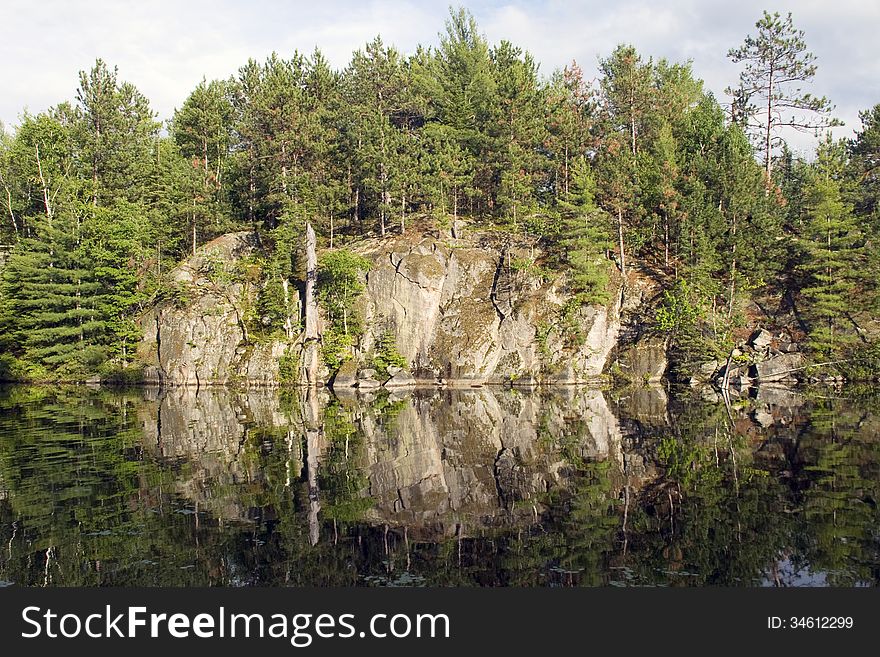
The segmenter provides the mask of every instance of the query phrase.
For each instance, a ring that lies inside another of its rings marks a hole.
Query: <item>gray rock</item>
[[[395,375],[403,370],[401,367],[392,365],[387,367],[387,371],[390,376],[394,376]]]
[[[772,426],[774,423],[774,419],[773,415],[769,412],[765,410],[756,410],[753,414],[755,422],[761,426],[766,428]]]
[[[628,366],[627,374],[635,383],[655,383],[660,381],[665,374],[668,364],[666,353],[666,345],[664,340],[649,338],[638,342],[621,354],[620,360]]]
[[[784,341],[779,343],[779,351],[782,353],[795,353],[799,352],[799,347],[797,343],[793,342]]]
[[[764,405],[782,408],[793,409],[797,408],[805,404],[806,400],[805,396],[797,390],[785,385],[767,384],[757,386],[756,402]]]
[[[416,380],[409,372],[401,370],[394,374],[389,380],[385,382],[384,386],[388,388],[411,387],[416,385]]]
[[[716,360],[703,363],[698,367],[698,372],[701,377],[707,380],[711,379],[716,372],[718,372],[721,367],[721,363]]]
[[[760,350],[770,346],[773,338],[770,332],[765,329],[757,329],[749,339],[749,344],[756,349]]]
[[[575,379],[569,383],[587,383],[601,379],[611,350],[616,346],[620,323],[620,296],[617,282],[609,291],[614,302],[607,305],[587,305],[579,308],[572,319],[579,327],[577,340],[558,326],[558,316],[570,298],[556,282],[547,282],[526,271],[511,270],[501,244],[496,245],[480,233],[468,230],[453,248],[444,240],[426,236],[417,244],[401,241],[390,246],[377,240],[364,243],[356,252],[372,261],[361,310],[366,330],[361,342],[362,350],[369,351],[388,328],[392,330],[397,350],[411,365],[411,371],[420,379],[442,379],[452,386],[458,380],[469,384],[502,383],[535,372],[563,372]],[[530,250],[511,246],[511,258],[530,257]]]
[[[375,369],[371,368],[366,368],[359,371],[358,375],[360,379],[374,379],[377,373]]]
[[[758,363],[753,366],[754,376],[759,382],[764,382],[790,380],[796,380],[795,372],[791,370],[797,370],[803,366],[804,362],[804,356],[798,353],[791,354],[783,354]]]
[[[381,387],[382,384],[374,379],[361,379],[363,378],[357,380],[357,388],[360,390],[366,390],[373,389]]]
[[[580,306],[571,319],[578,327],[576,339],[558,325],[559,314],[571,298],[559,282],[547,282],[536,274],[507,267],[507,252],[512,258],[541,257],[530,245],[511,245],[508,252],[493,236],[466,228],[462,237],[459,228],[454,249],[446,239],[427,236],[414,244],[413,237],[367,240],[351,248],[373,263],[357,310],[366,329],[358,347],[360,353],[370,353],[385,330],[392,330],[397,348],[419,380],[440,379],[472,385],[506,382],[539,372],[560,374],[559,383],[589,383],[602,380],[609,354],[617,345],[622,304],[634,302],[621,298],[619,281],[609,288],[610,304]],[[167,386],[206,385],[273,386],[281,384],[280,364],[299,357],[302,347],[285,337],[262,343],[247,339],[238,317],[259,295],[257,283],[244,281],[218,287],[205,266],[207,253],[229,267],[260,248],[255,233],[243,232],[221,236],[172,271],[171,277],[178,289],[172,300],[163,301],[145,312],[139,321],[144,336],[138,348],[138,359],[146,368],[148,382]],[[659,380],[666,368],[663,345],[651,345],[635,358],[639,380]],[[376,379],[375,373],[344,370],[336,375],[334,386],[340,388],[357,386],[357,379]],[[330,373],[325,371],[319,381],[328,381]]]
[[[336,374],[331,383],[331,387],[335,390],[340,389],[349,389],[354,388],[357,384],[357,376],[356,365],[350,360],[343,363]]]

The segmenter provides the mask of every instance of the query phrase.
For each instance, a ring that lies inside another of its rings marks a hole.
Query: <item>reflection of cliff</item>
[[[370,492],[377,502],[368,516],[373,521],[407,525],[429,533],[451,534],[500,523],[518,513],[534,517],[544,493],[564,486],[569,465],[559,448],[570,444],[579,455],[590,458],[615,458],[620,433],[600,391],[568,390],[568,398],[482,389],[416,393],[407,402],[390,427],[383,428],[366,413],[362,422],[367,436]]]
[[[344,450],[344,467],[362,474],[363,485],[354,495],[366,499],[364,521],[408,528],[414,538],[448,536],[506,523],[518,517],[533,521],[547,492],[566,487],[574,459],[609,460],[622,464],[619,424],[599,390],[561,388],[553,392],[529,393],[483,388],[464,390],[423,390],[372,402],[354,399],[334,403],[334,416],[342,414],[358,439],[359,450],[335,444],[334,424],[325,417],[330,399],[325,393],[318,401],[318,432],[307,439],[309,407],[295,390],[284,411],[277,391],[178,388],[163,391],[157,403],[143,408],[146,449],[163,459],[183,462],[175,491],[222,520],[246,520],[251,514],[247,500],[262,488],[283,489],[271,480],[265,458],[286,460],[288,495],[290,483],[308,480],[309,496],[320,500],[336,497],[337,490],[321,490],[317,483],[326,467],[339,467],[337,450]],[[309,479],[309,464],[316,465],[319,479]]]
[[[184,464],[175,480],[177,493],[193,501],[197,509],[206,511],[224,520],[248,520],[249,508],[244,502],[248,490],[265,485],[265,475],[258,461],[246,458],[245,449],[249,441],[258,440],[261,433],[268,430],[284,431],[291,424],[280,410],[278,394],[265,391],[255,393],[237,393],[221,388],[173,388],[161,392],[155,404],[143,407],[141,419],[145,434],[145,448],[153,455],[165,460]],[[295,442],[298,451],[300,443],[298,429]],[[295,466],[297,477],[302,466]]]

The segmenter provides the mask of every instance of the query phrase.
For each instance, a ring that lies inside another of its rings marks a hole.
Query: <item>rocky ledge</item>
[[[562,310],[570,300],[561,277],[544,275],[533,264],[541,253],[532,245],[513,242],[508,235],[475,232],[464,237],[459,229],[455,235],[409,235],[363,241],[349,247],[373,263],[364,280],[366,290],[359,302],[365,330],[354,347],[353,357],[338,372],[322,371],[318,378],[337,389],[415,386],[421,384],[451,386],[573,384],[602,382],[609,358],[619,338],[622,297],[619,280],[612,283],[609,305],[582,305],[562,324]],[[260,251],[260,240],[256,233],[243,232],[226,235],[209,243],[174,270],[175,293],[148,310],[139,320],[144,335],[139,349],[147,383],[175,386],[210,385],[273,386],[300,381],[284,379],[283,360],[299,355],[302,339],[298,336],[256,340],[250,336],[243,312],[259,293],[259,284],[243,276],[218,279],[216,271],[236,271],[236,264]],[[379,375],[370,363],[380,338],[390,333],[407,366]]]

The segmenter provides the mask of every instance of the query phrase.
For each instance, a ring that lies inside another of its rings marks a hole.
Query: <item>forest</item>
[[[324,279],[341,279],[365,267],[345,249],[356,241],[459,223],[513,237],[526,235],[541,246],[538,268],[561,279],[579,304],[607,303],[608,277],[648,271],[664,288],[649,329],[667,337],[673,363],[726,354],[755,324],[754,305],[793,319],[786,328],[818,368],[852,379],[873,379],[880,364],[877,273],[880,266],[880,103],[863,111],[852,138],[834,139],[829,130],[838,124],[831,100],[804,92],[818,66],[793,18],[765,12],[751,34],[727,53],[742,71],[721,99],[707,90],[690,62],[669,62],[622,44],[600,61],[598,78],[591,81],[576,62],[545,76],[532,55],[508,41],[490,45],[469,11],[451,10],[438,44],[405,55],[378,37],[354,53],[345,69],[334,70],[319,50],[247,62],[227,79],[201,81],[167,122],[159,121],[147,98],[102,59],[80,74],[74,97],[0,132],[0,379],[39,381],[109,377],[136,364],[137,319],[150,305],[179,293],[167,278],[176,263],[223,233],[250,229],[259,235],[263,253],[243,275],[259,282],[262,292],[250,319],[255,334],[285,333],[286,286],[303,280],[302,235],[307,221],[317,233]],[[783,139],[789,130],[809,131],[819,137],[815,153],[796,157]]]

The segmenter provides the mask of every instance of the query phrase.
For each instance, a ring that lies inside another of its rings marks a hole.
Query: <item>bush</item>
[[[351,358],[351,347],[353,343],[353,337],[340,331],[335,327],[324,332],[322,339],[321,355],[324,362],[332,373],[338,371],[342,364]]]
[[[279,360],[279,376],[281,384],[294,384],[298,382],[299,378],[299,359],[289,346]]]
[[[379,338],[376,345],[376,349],[372,361],[373,368],[379,373],[384,376],[388,376],[388,368],[394,366],[402,369],[407,368],[409,364],[405,357],[402,356],[397,349],[394,333],[387,329]]]

